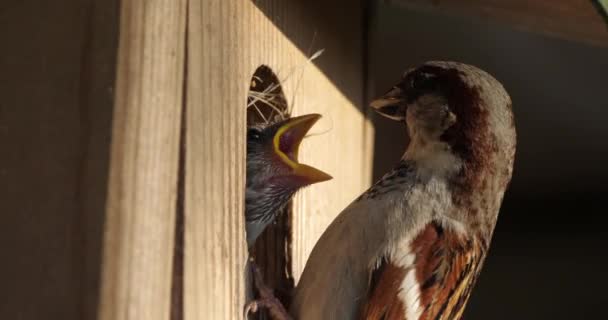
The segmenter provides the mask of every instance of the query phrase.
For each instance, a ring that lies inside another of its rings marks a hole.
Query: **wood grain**
[[[358,2],[340,1],[326,5],[319,1],[302,2],[272,0],[262,1],[192,0],[189,7],[185,195],[185,319],[240,319],[246,299],[246,250],[243,209],[245,169],[246,98],[252,75],[259,65],[264,64],[272,68],[281,80],[289,104],[294,106],[293,115],[317,112],[325,116],[311,131],[327,133],[305,139],[300,154],[300,160],[334,175],[333,181],[309,187],[299,194],[294,201],[292,244],[293,270],[297,280],[312,247],[329,222],[369,184],[371,162],[369,137],[373,132],[362,111],[363,93],[361,13]],[[327,49],[315,63],[306,65],[307,57],[321,47]],[[317,40],[309,50],[317,32]]]
[[[608,27],[590,0],[558,0],[554,1],[534,0],[457,0],[446,1],[426,0],[391,0],[390,2],[413,8],[476,17],[487,21],[506,24],[514,28],[531,32],[539,33],[593,45],[608,47]]]
[[[183,98],[183,83],[186,5],[186,0],[170,1],[153,0],[149,1],[122,1],[121,10],[120,35],[110,172],[103,260],[102,288],[99,318],[103,320],[142,319],[168,319],[170,307],[171,267],[173,249],[178,163],[180,120]]]

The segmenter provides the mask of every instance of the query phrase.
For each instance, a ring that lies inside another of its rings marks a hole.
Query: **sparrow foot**
[[[255,313],[261,308],[266,308],[272,320],[292,320],[283,306],[279,300],[274,297],[270,298],[262,298],[252,301],[248,303],[245,309],[245,319],[251,313]]]
[[[263,278],[259,269],[252,260],[251,264],[254,280],[254,285],[259,294],[259,298],[251,302],[246,305],[244,314],[246,319],[250,312],[255,313],[261,308],[265,308],[268,310],[270,317],[274,320],[293,320],[289,315],[282,304],[274,295],[271,289],[264,284]]]

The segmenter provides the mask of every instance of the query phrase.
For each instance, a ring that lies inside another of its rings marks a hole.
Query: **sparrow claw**
[[[255,314],[260,308],[265,308],[268,310],[270,317],[274,320],[293,320],[289,315],[283,305],[274,295],[271,289],[265,285],[261,272],[255,263],[251,260],[251,265],[253,273],[254,284],[259,294],[260,298],[252,301],[246,305],[244,315],[246,320],[250,312]]]
[[[244,319],[247,320],[250,313],[256,313],[258,310],[258,302],[255,300],[247,304],[244,311]]]
[[[256,313],[260,307],[265,308],[268,310],[271,319],[276,320],[293,320],[289,315],[279,300],[273,296],[274,297],[268,298],[261,298],[248,303],[245,309],[244,316],[245,320],[250,313]]]

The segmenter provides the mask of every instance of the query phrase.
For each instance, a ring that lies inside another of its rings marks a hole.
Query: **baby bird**
[[[263,231],[276,217],[278,213],[289,201],[297,190],[309,185],[331,179],[331,176],[317,169],[297,161],[300,143],[308,131],[322,116],[316,114],[309,114],[266,124],[248,126],[247,137],[246,197],[246,227],[248,248],[251,248],[257,238]]]

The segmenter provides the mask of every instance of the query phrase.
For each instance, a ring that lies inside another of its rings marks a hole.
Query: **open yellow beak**
[[[293,175],[302,178],[309,184],[316,183],[332,179],[332,177],[326,173],[307,165],[298,163],[297,161],[299,146],[305,136],[310,129],[322,116],[318,114],[311,114],[287,119],[281,124],[274,137],[273,142],[274,151],[286,165],[293,170]]]

